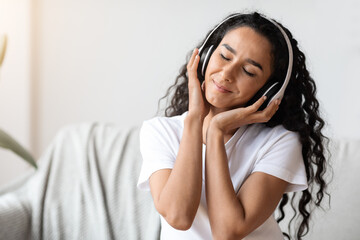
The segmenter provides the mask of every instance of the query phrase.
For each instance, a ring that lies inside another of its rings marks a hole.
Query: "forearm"
[[[245,215],[243,207],[237,197],[232,184],[228,166],[228,161],[224,144],[224,134],[218,129],[209,127],[207,134],[206,162],[205,165],[206,193],[209,216],[213,235],[216,240],[216,236],[220,236],[224,239],[239,232],[238,226],[242,226],[245,218]]]
[[[164,211],[164,215],[171,215],[170,218],[183,218],[188,219],[192,222],[196,214],[200,202],[202,183],[202,119],[194,117],[188,115],[185,120],[183,134],[181,139],[178,153],[174,167],[159,197],[159,204]]]

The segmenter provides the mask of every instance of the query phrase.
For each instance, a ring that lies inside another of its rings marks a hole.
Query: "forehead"
[[[267,65],[271,66],[271,48],[272,50],[271,44],[268,39],[251,28],[246,26],[244,26],[233,29],[226,33],[219,45],[220,46],[225,43],[229,45],[236,51],[238,55],[248,58],[250,58],[258,62],[262,63],[262,65]]]

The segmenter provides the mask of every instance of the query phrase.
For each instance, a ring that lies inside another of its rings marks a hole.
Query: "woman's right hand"
[[[206,100],[205,95],[205,91],[202,91],[200,84],[200,82],[197,76],[197,70],[200,57],[198,54],[198,50],[199,49],[195,48],[189,61],[187,65],[188,78],[189,106],[189,115],[198,116],[199,116],[203,119],[205,118],[209,111],[209,104]]]

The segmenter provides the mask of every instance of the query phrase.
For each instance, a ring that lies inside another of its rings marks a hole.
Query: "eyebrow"
[[[262,70],[263,70],[262,65],[257,62],[251,59],[248,58],[244,60],[248,61],[247,62],[257,67]],[[222,44],[222,46],[223,46],[229,51],[235,55],[237,55],[237,52],[232,47],[225,43],[226,44]]]

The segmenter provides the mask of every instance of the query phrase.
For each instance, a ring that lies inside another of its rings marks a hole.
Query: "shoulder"
[[[302,145],[300,139],[299,133],[291,131],[286,129],[281,125],[276,126],[271,128],[266,126],[262,124],[257,124],[252,126],[248,129],[248,133],[246,137],[248,142],[251,142],[252,149],[257,151],[258,160],[269,157],[270,156],[278,158],[276,159],[289,158],[293,158],[299,161],[302,159]]]
[[[170,117],[155,117],[151,119],[144,121],[141,127],[140,134],[140,141],[148,141],[146,142],[157,140],[155,141],[160,141],[165,143],[170,140],[171,141],[176,142],[180,141],[182,134],[184,126],[184,121],[187,111],[181,115]]]
[[[268,127],[263,124],[253,124],[248,126],[243,135],[238,143],[238,147],[247,149],[251,152],[257,152],[258,157],[262,156],[268,152],[273,150],[286,148],[287,149],[295,149],[300,150],[302,147],[299,134],[296,132],[290,131],[286,129],[281,125],[273,127]]]
[[[301,143],[300,142],[300,136],[298,132],[294,132],[286,129],[283,125],[278,125],[274,127],[268,127],[263,124],[252,124],[247,130],[248,134],[252,136],[255,139],[261,139],[269,144],[278,142],[279,141],[286,141],[290,140]]]
[[[187,112],[186,112],[181,115],[174,116],[172,117],[168,117],[158,116],[144,121],[143,124],[143,125],[150,126],[156,128],[165,128],[169,127],[176,128],[181,128],[183,125],[184,119],[187,114]]]
[[[143,122],[142,127],[141,126],[142,131],[146,130],[161,131],[159,132],[172,130],[174,131],[182,129],[184,125],[184,119],[187,113],[188,112],[186,112],[181,115],[179,115],[171,117],[164,117],[160,116],[152,118]]]

